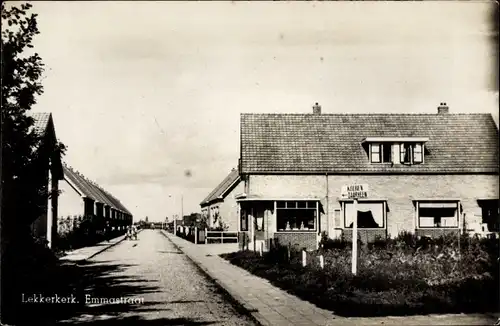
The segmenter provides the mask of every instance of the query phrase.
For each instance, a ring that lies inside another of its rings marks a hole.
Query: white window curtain
[[[384,202],[358,202],[357,206],[357,210],[360,214],[358,221],[358,227],[362,228],[363,223],[361,217],[362,213],[371,213],[373,220],[376,224],[374,227],[385,227],[384,218]],[[354,204],[353,202],[345,202],[344,206],[345,222],[345,227],[350,227],[353,222]],[[365,214],[365,216],[369,217],[369,214]],[[369,224],[371,225],[371,221]]]

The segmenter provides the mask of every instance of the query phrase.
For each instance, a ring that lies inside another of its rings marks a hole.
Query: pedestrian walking
[[[131,228],[134,239],[135,240],[137,240],[137,232],[138,234],[137,228],[134,224]]]

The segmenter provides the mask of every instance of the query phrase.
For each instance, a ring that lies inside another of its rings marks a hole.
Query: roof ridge
[[[215,194],[216,194],[221,191],[224,193],[230,185],[234,183],[239,177],[239,173],[237,169],[233,168],[232,168],[230,172],[226,175],[222,181],[217,184],[217,185],[201,203],[202,204],[208,203],[209,202],[217,198],[219,197],[214,198]],[[222,188],[223,186],[227,184],[227,185],[223,190]],[[234,180],[235,181],[231,181],[228,185],[227,183],[231,180]]]
[[[445,116],[470,115],[492,115],[492,113],[482,112],[461,112],[441,114],[435,113],[426,113],[422,112],[414,113],[396,113],[388,112],[358,113],[322,113],[317,115],[310,113],[271,113],[273,112],[264,113],[244,112],[239,115],[271,115],[294,116],[309,116],[313,117],[332,116],[370,116],[374,115],[389,116],[393,116],[397,115],[402,116],[418,116],[422,115],[427,116],[437,116],[441,117]]]

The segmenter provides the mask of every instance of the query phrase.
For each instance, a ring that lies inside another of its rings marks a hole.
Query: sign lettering
[[[366,184],[355,184],[351,185],[345,185],[342,187],[342,191],[341,193],[342,197],[346,197],[352,199],[367,198],[368,196],[368,185]]]

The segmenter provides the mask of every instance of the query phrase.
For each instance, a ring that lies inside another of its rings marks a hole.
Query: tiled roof
[[[411,173],[498,173],[498,128],[490,114],[321,114],[252,114],[246,113],[241,115],[241,173],[381,173],[392,172]],[[429,137],[428,141],[425,145],[425,163],[416,165],[402,165],[370,164],[367,149],[362,146],[362,142],[365,137]]]
[[[36,133],[40,135],[44,134],[48,126],[49,122],[51,118],[51,113],[43,112],[38,112],[32,113],[34,112],[29,112],[28,114],[34,121],[33,127]]]
[[[94,182],[89,180],[79,172],[64,164],[63,167],[64,171],[64,175],[78,190],[82,195],[91,199],[97,202],[102,203],[111,207],[115,209],[126,213],[132,215],[117,199]]]
[[[209,204],[211,202],[222,197],[224,194],[229,188],[232,185],[239,179],[239,174],[238,170],[234,169],[233,169],[216,188],[211,192],[209,194],[200,204],[201,205]]]
[[[43,112],[28,112],[27,116],[31,117],[34,121],[30,131],[33,130],[39,136],[46,140],[48,139],[50,143],[54,145],[57,140],[55,129],[51,113]],[[63,179],[63,172],[60,152],[56,150],[56,152],[52,154],[60,153],[54,156],[51,158],[53,165],[52,171],[59,181]],[[41,143],[36,145],[39,150]]]

